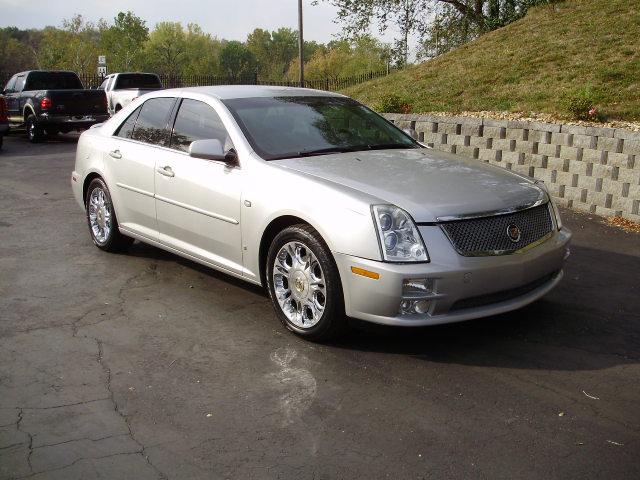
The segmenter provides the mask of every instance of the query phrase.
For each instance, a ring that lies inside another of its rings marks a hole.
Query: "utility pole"
[[[298,0],[298,22],[299,44],[299,79],[300,87],[305,87],[304,76],[304,54],[303,50],[304,46],[303,33],[303,17],[302,0]]]

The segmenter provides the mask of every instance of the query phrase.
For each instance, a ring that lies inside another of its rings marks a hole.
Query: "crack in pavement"
[[[23,419],[23,415],[24,411],[20,407],[18,415],[18,421],[16,422],[16,426],[17,430],[27,434],[28,438],[29,438],[28,447],[27,463],[29,468],[31,472],[33,472],[33,468],[32,464],[31,459],[33,452],[33,435],[29,432],[21,429],[21,424]]]
[[[128,435],[132,440],[135,443],[140,446],[140,451],[136,452],[140,454],[151,468],[158,474],[159,479],[166,480],[167,476],[154,465],[146,454],[146,447],[138,440],[134,436],[128,415],[124,414],[120,409],[111,386],[111,371],[104,361],[104,350],[102,340],[95,338],[98,350],[97,360],[106,375],[106,387],[109,394],[109,398],[113,405],[116,413],[123,419],[128,430]]]

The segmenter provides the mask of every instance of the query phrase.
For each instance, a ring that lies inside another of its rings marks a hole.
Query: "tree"
[[[331,41],[327,46],[317,48],[305,64],[306,78],[310,80],[335,80],[339,78],[384,70],[387,66],[389,46],[368,35],[363,35],[351,41],[344,39]],[[290,65],[288,77],[291,82],[297,80],[299,62],[297,58]]]
[[[95,75],[97,66],[98,46],[100,33],[92,23],[86,22],[81,15],[76,15],[69,19],[63,20],[63,29],[48,27],[44,29],[38,53],[38,62],[42,68],[50,68],[71,70],[83,75]]]
[[[111,71],[130,71],[142,68],[142,51],[141,47],[147,40],[149,36],[149,30],[146,26],[146,22],[129,11],[127,12],[119,12],[114,19],[114,24],[110,26],[103,24],[100,32],[101,36],[100,46],[102,53],[106,55],[109,67]]]
[[[242,43],[238,41],[228,41],[223,47],[220,53],[220,64],[222,72],[231,79],[235,81],[255,75],[256,72],[257,62],[255,55]]]
[[[198,24],[189,23],[185,35],[185,51],[184,66],[181,72],[186,75],[212,75],[221,73],[219,57],[223,47],[221,41],[207,33],[204,33]]]
[[[145,47],[146,67],[152,69],[158,73],[170,76],[175,76],[181,74],[186,60],[186,44],[184,31],[180,22],[159,22],[151,33]]]
[[[0,30],[0,90],[4,87],[4,83],[9,77],[18,72],[38,67],[35,51],[30,44],[32,31],[20,30],[14,27],[9,27]]]
[[[270,32],[261,28],[257,28],[247,36],[246,45],[247,49],[253,54],[256,59],[257,65],[257,71],[260,76],[265,77],[269,77],[272,70],[272,58],[271,51],[272,37]]]
[[[409,50],[409,36],[421,32],[424,28],[427,10],[429,6],[434,0],[316,0],[329,2],[338,8],[338,20],[345,25],[344,34],[346,38],[353,38],[359,36],[368,31],[373,23],[377,23],[379,32],[383,33],[390,27],[399,31],[399,36],[395,41],[394,58],[400,66],[408,64]]]
[[[428,42],[445,38],[444,45],[454,47],[490,30],[501,27],[525,15],[529,7],[536,5],[553,3],[558,0],[314,0],[329,2],[338,8],[338,20],[345,24],[345,35],[351,38],[369,29],[372,23],[376,23],[381,33],[385,31],[391,26],[401,32],[395,42],[395,58],[405,65],[408,61],[409,37],[416,34]],[[433,46],[429,45],[426,51],[434,51]],[[430,21],[430,17],[435,17],[435,21]],[[438,7],[443,11],[437,12]]]
[[[288,28],[281,28],[272,32],[257,28],[247,36],[246,46],[256,58],[257,64],[257,70],[259,75],[273,80],[278,80],[284,78],[291,63],[298,55],[298,32]],[[305,55],[312,55],[318,44],[305,42]]]

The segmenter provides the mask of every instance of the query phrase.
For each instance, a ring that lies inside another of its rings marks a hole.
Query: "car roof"
[[[172,89],[176,91],[196,93],[208,95],[222,100],[229,99],[263,97],[306,96],[344,97],[343,95],[333,92],[296,87],[274,86],[244,85],[223,85],[221,86],[211,86],[195,87]],[[164,90],[165,94],[172,90]]]

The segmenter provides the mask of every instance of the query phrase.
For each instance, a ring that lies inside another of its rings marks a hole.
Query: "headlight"
[[[419,232],[410,216],[403,210],[392,205],[375,205],[372,208],[374,218],[384,260],[394,262],[427,262],[429,259],[426,248]]]
[[[563,226],[559,211],[545,183],[540,180],[535,181],[535,183],[538,186],[543,189],[546,194],[554,216],[557,229],[560,230]]]

